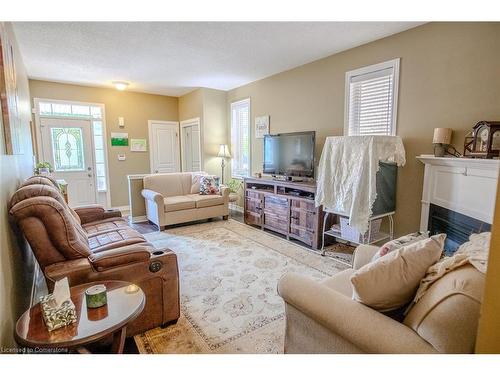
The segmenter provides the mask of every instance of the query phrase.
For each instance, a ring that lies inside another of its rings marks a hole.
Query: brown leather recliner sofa
[[[146,303],[143,312],[128,326],[127,333],[130,336],[158,326],[174,322],[178,319],[180,311],[179,304],[179,287],[177,257],[175,253],[168,249],[160,250],[154,248],[141,234],[130,227],[119,211],[108,211],[99,206],[89,206],[72,209],[66,203],[55,182],[49,178],[36,176],[27,179],[14,194],[11,199],[9,212],[27,240],[45,277],[49,290],[52,290],[55,281],[68,276],[70,286],[91,282],[105,280],[120,280],[132,282],[140,286],[146,295]]]

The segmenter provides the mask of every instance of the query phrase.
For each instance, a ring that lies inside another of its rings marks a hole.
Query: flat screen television
[[[263,173],[268,174],[286,176],[291,176],[314,178],[314,172],[315,131],[308,132],[285,133],[274,135],[264,135],[264,154]]]

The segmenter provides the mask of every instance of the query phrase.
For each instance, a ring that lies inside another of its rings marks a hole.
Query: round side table
[[[76,308],[78,322],[49,332],[43,320],[40,303],[27,310],[19,319],[16,324],[15,335],[16,340],[22,347],[47,349],[56,348],[64,348],[82,353],[88,352],[83,346],[96,342],[110,335],[113,336],[112,353],[122,353],[126,336],[126,325],[135,319],[143,310],[145,303],[145,295],[141,288],[137,285],[121,281],[103,281],[80,285],[70,288],[71,298]],[[107,291],[107,305],[97,308],[87,308],[85,296],[85,289],[98,284],[105,284]]]

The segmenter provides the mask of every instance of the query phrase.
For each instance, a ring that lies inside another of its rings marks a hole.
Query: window
[[[92,129],[94,144],[94,150],[97,190],[100,192],[106,192],[107,188],[106,177],[106,159],[104,142],[103,115],[101,106],[97,105],[74,104],[66,102],[48,101],[40,101],[38,105],[39,109],[39,113],[41,117],[59,117],[89,119],[92,123]],[[58,150],[56,156],[56,170],[78,170],[83,169],[83,153],[80,160],[79,147],[83,149],[82,136],[68,132],[52,133],[52,140],[55,146],[53,150]],[[65,144],[61,143],[58,139],[63,139],[59,137],[65,137]]]
[[[240,101],[231,103],[231,151],[232,153],[231,168],[232,177],[246,177],[250,175],[250,99],[246,99]]]
[[[344,134],[351,135],[396,135],[397,104],[399,71],[399,59],[400,58],[351,71],[346,73],[345,126]]]

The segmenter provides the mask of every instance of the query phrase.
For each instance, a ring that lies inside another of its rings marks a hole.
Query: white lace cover
[[[373,204],[377,196],[376,189],[376,174],[379,169],[379,161],[393,162],[402,167],[405,163],[405,150],[401,138],[396,136],[339,136],[337,137],[327,137],[320,160],[317,179],[317,191],[315,200],[316,206],[322,205],[327,210],[345,213],[350,219],[350,225],[363,233],[367,230]]]

